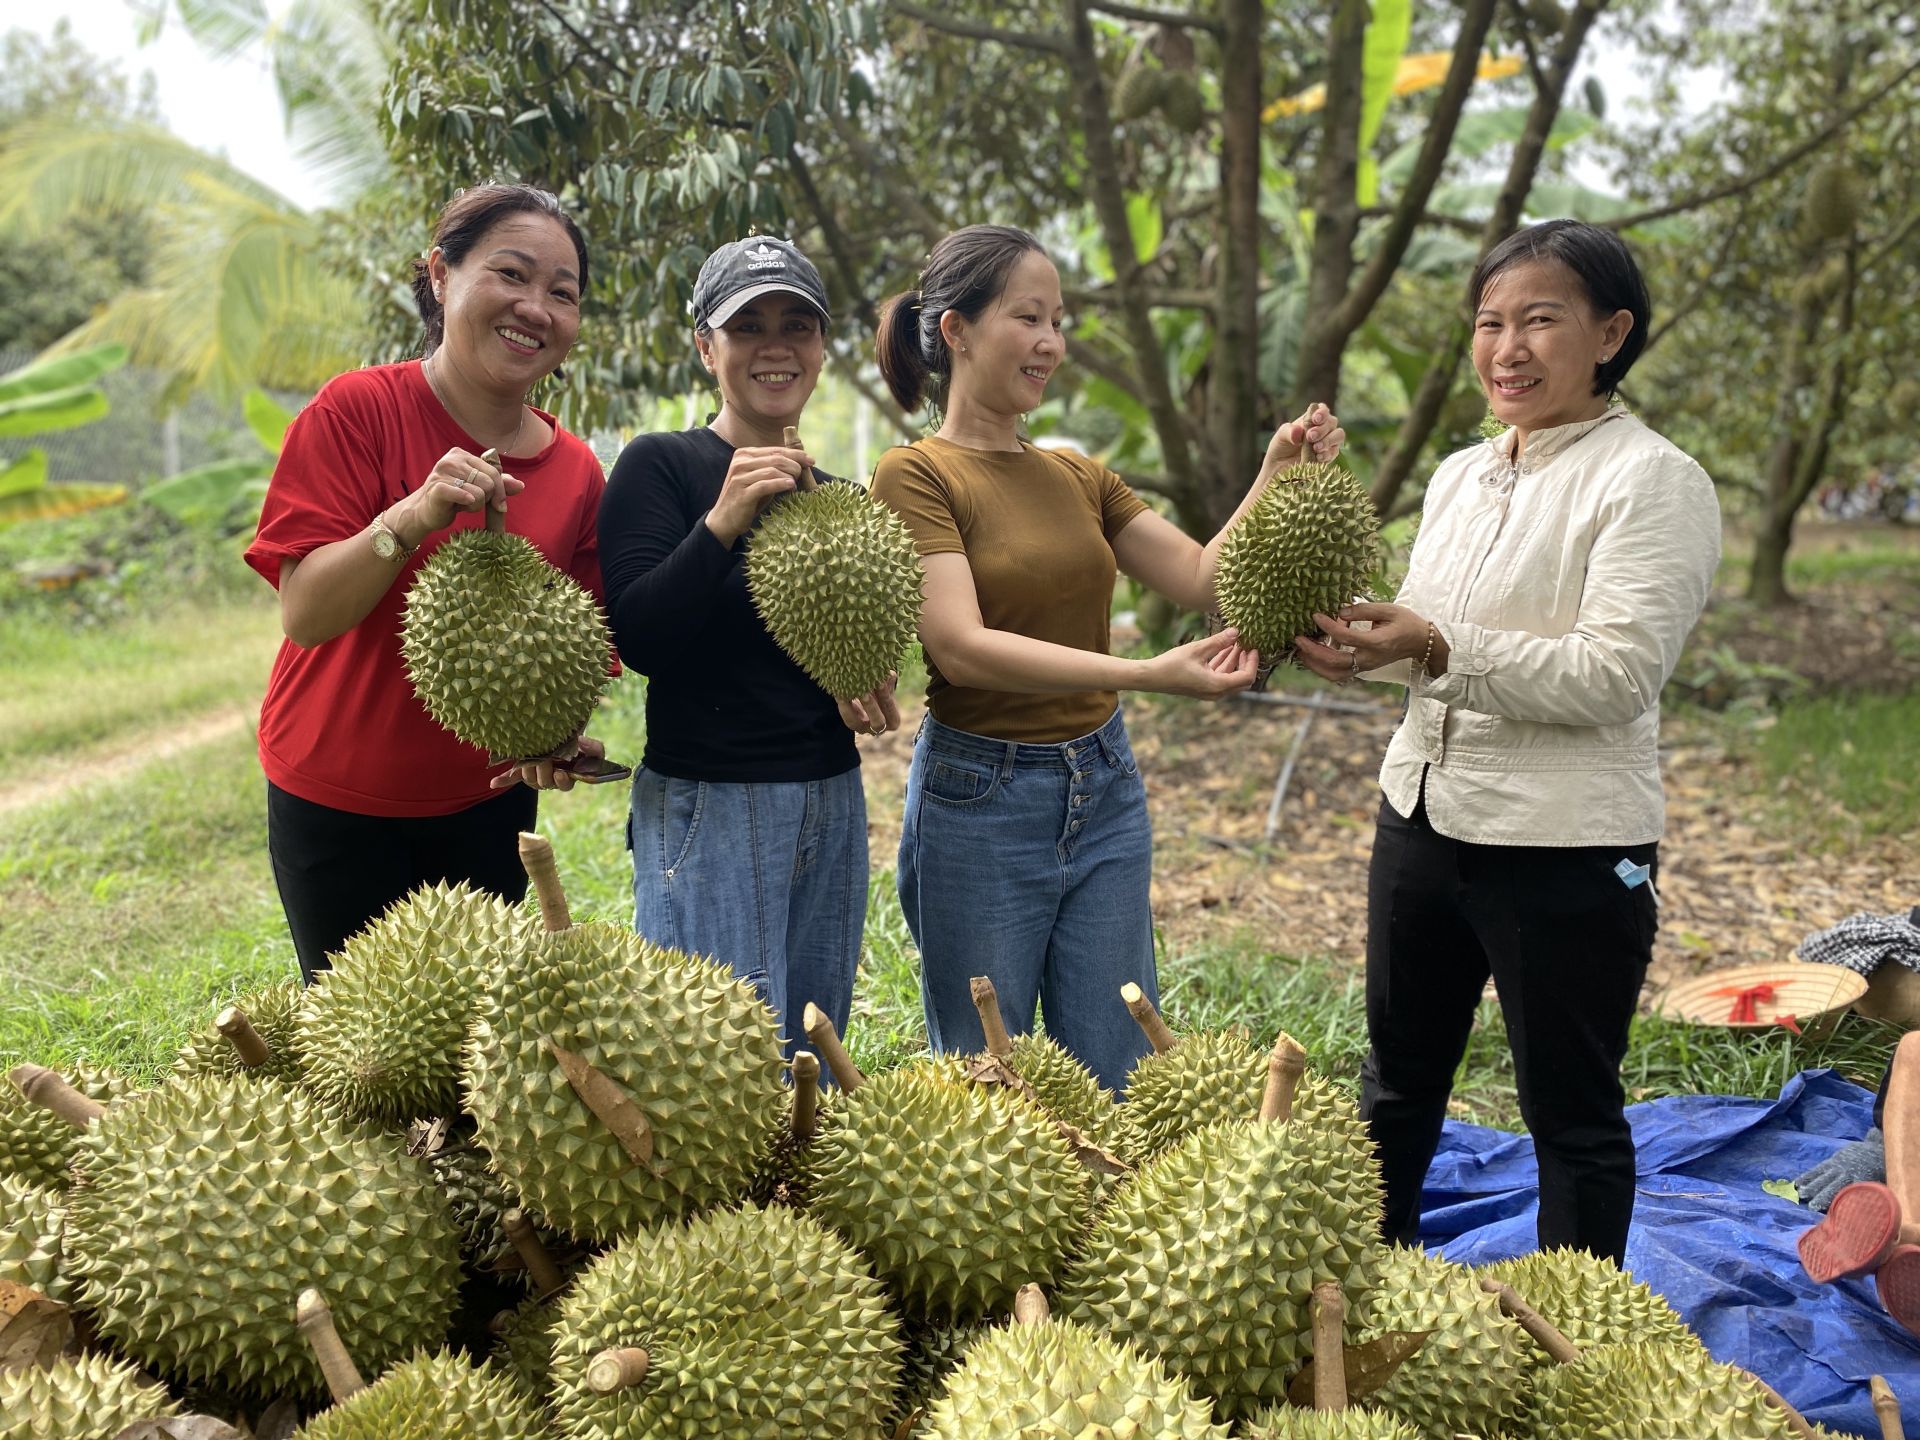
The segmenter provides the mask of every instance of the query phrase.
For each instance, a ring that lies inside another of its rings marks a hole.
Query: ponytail
[[[902,408],[912,413],[929,393],[936,407],[945,407],[947,382],[951,375],[951,352],[939,324],[949,310],[976,322],[1003,293],[1009,274],[1026,252],[1045,252],[1033,235],[1011,226],[973,225],[947,235],[935,245],[920,278],[920,288],[894,296],[884,306],[876,333],[876,362],[890,392]]]
[[[898,294],[884,303],[876,332],[876,362],[887,388],[902,409],[910,413],[920,406],[931,371],[922,341],[922,308],[920,291],[915,290]],[[938,340],[936,317],[936,345]]]

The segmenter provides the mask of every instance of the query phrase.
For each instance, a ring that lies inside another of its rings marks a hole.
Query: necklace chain
[[[422,362],[422,372],[428,382],[430,389],[451,418],[453,414],[453,408],[435,376],[429,359]],[[517,454],[519,441],[526,427],[528,408],[523,402],[518,408],[518,422],[511,438],[506,446],[501,448],[501,454]]]

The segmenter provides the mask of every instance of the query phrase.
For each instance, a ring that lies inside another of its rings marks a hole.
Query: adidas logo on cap
[[[782,252],[763,242],[756,248],[746,251],[747,269],[751,271],[785,268],[786,260]]]

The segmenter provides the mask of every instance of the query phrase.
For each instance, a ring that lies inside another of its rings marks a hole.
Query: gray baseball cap
[[[817,269],[790,241],[773,236],[753,236],[718,247],[703,263],[693,290],[691,308],[696,325],[721,326],[748,302],[767,293],[787,292],[799,295],[817,310],[823,322],[830,320],[824,284]]]

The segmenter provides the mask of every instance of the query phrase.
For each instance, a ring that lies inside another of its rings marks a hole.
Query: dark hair
[[[1536,224],[1515,232],[1490,250],[1476,266],[1469,284],[1469,311],[1477,311],[1488,286],[1498,274],[1516,264],[1550,259],[1564,265],[1578,278],[1589,302],[1597,313],[1609,316],[1622,308],[1632,315],[1632,326],[1618,350],[1594,371],[1593,394],[1612,396],[1646,345],[1652,306],[1642,274],[1627,245],[1614,231],[1574,220],[1558,219]]]
[[[951,355],[940,329],[941,316],[951,309],[969,321],[977,320],[1003,291],[1011,271],[1026,252],[1046,253],[1036,238],[1020,228],[996,225],[972,225],[947,235],[934,246],[920,277],[919,288],[891,297],[883,307],[876,334],[876,359],[882,376],[896,401],[909,412],[916,410],[931,383],[940,401],[951,373]]]
[[[560,223],[574,246],[579,264],[579,285],[583,294],[589,279],[589,262],[586,242],[575,222],[551,192],[521,184],[486,184],[461,190],[446,204],[435,224],[431,245],[440,249],[449,265],[459,265],[491,227],[513,214],[526,212],[550,216]],[[427,258],[414,258],[412,289],[418,311],[425,325],[424,355],[432,355],[444,337],[444,308],[434,293]]]

